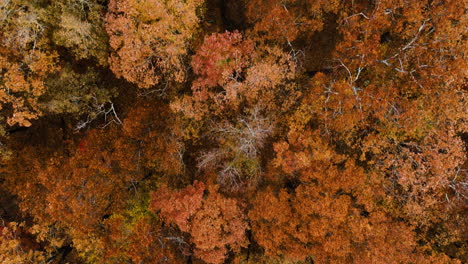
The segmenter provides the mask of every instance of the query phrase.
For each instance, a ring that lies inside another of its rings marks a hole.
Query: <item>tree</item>
[[[38,52],[34,52],[21,61],[12,61],[8,59],[8,55],[4,54],[0,54],[0,67],[2,74],[1,84],[3,89],[0,94],[1,107],[3,111],[12,114],[3,114],[7,116],[6,123],[10,126],[18,125],[27,127],[31,126],[31,121],[38,118],[42,113],[38,105],[38,97],[43,94],[45,90],[44,83],[44,79],[47,74],[56,70],[54,67],[50,67],[54,62],[55,55],[49,55],[45,53]],[[26,68],[22,68],[22,65],[27,65]]]
[[[101,18],[102,6],[96,1],[67,0],[50,2],[12,0],[1,3],[1,36],[2,48],[0,52],[0,86],[2,90],[0,96],[1,108],[4,113],[8,126],[31,126],[31,121],[47,114],[61,112],[82,112],[88,110],[86,106],[81,105],[84,109],[77,109],[77,104],[70,103],[71,98],[88,88],[76,87],[71,91],[68,83],[56,83],[62,81],[70,81],[77,85],[78,80],[69,80],[76,75],[70,75],[72,61],[64,62],[64,60],[96,59],[101,65],[107,65],[107,39]],[[44,101],[52,98],[54,106],[48,105],[44,107]],[[58,71],[62,65],[66,65],[66,74]],[[70,105],[71,110],[56,109]],[[67,57],[67,53],[74,55],[73,59]],[[101,94],[111,93],[102,89]],[[65,78],[55,78],[60,75]],[[97,79],[96,73],[93,78]]]
[[[186,252],[187,244],[183,239],[164,227],[164,223],[155,215],[148,210],[149,195],[146,191],[139,196],[129,200],[126,210],[120,213],[115,213],[103,222],[106,229],[105,235],[101,238],[102,251],[96,252],[97,257],[93,262],[104,263],[120,263],[124,262],[133,263],[179,263],[184,261]],[[181,255],[178,250],[183,250]]]
[[[172,113],[167,105],[155,105],[145,100],[135,102],[136,107],[130,110],[123,122],[123,131],[125,136],[133,140],[138,146],[138,152],[139,166],[159,171],[167,175],[182,176],[185,171],[184,156],[185,148],[183,140],[183,131],[181,131],[181,126],[176,116]]]
[[[176,224],[180,230],[190,234],[191,241],[194,245],[194,255],[199,258],[208,263],[223,263],[226,258],[226,254],[230,251],[238,253],[241,248],[247,246],[247,242],[245,231],[247,227],[247,223],[245,217],[239,204],[235,199],[225,197],[218,192],[218,187],[209,185],[207,197],[203,199],[203,193],[205,189],[205,184],[196,181],[193,185],[177,191],[171,190],[164,186],[160,188],[152,194],[152,200],[150,204],[151,210],[158,211],[166,222]]]
[[[112,103],[111,99],[117,95],[116,87],[110,87],[106,85],[102,78],[96,71],[96,69],[90,67],[86,69],[81,73],[74,70],[71,64],[66,64],[59,73],[50,75],[45,81],[47,90],[41,97],[39,101],[40,110],[48,114],[55,114],[68,113],[73,114],[78,118],[84,115],[88,115],[92,119],[95,115],[99,115],[99,109]]]
[[[295,0],[286,1],[276,0],[249,0],[247,3],[247,9],[246,16],[249,22],[254,24],[253,28],[253,32],[258,38],[267,39],[271,41],[279,42],[280,45],[287,44],[292,48],[292,42],[303,34],[309,34],[322,30],[325,22],[327,13],[338,13],[340,6],[340,1],[327,1]]]
[[[295,65],[289,56],[276,47],[263,46],[255,47],[255,43],[247,39],[243,39],[238,31],[220,34],[216,33],[206,37],[204,42],[192,59],[192,67],[198,77],[192,85],[192,95],[183,97],[173,103],[173,108],[177,111],[181,111],[188,117],[199,120],[209,115],[220,117],[225,117],[233,114],[244,113],[257,107],[262,110],[274,112],[286,111],[297,96],[296,88],[292,82],[295,74]]]
[[[5,187],[21,199],[20,208],[24,211],[34,216],[34,223],[39,226],[42,234],[48,234],[57,233],[57,237],[64,239],[64,245],[72,243],[75,249],[84,257],[99,249],[99,240],[102,223],[106,216],[123,209],[133,189],[132,186],[142,178],[144,174],[137,172],[136,145],[131,144],[124,138],[117,139],[121,133],[114,127],[104,134],[98,130],[90,131],[81,141],[77,147],[70,146],[62,152],[57,150],[56,154],[45,154],[45,160],[36,159],[22,169],[16,170],[15,177],[7,177]],[[43,238],[47,241],[52,238],[48,235]],[[32,156],[37,153],[31,152]]]
[[[268,137],[272,135],[274,127],[272,121],[267,118],[262,116],[259,109],[255,108],[249,115],[242,117],[233,124],[227,121],[222,124],[214,124],[211,133],[211,137],[218,143],[219,147],[211,149],[201,154],[197,160],[197,167],[206,172],[218,172],[217,182],[227,190],[236,191],[242,191],[247,188],[251,189],[255,187],[262,172],[261,157],[261,151],[265,145]]]
[[[120,1],[112,0],[108,6],[109,11],[106,17],[106,29],[110,39],[111,55],[109,62],[111,70],[119,77],[123,77],[130,82],[137,84],[141,88],[150,88],[162,82],[183,82],[186,77],[186,67],[184,63],[184,58],[187,54],[190,41],[196,34],[204,1],[200,0],[193,0],[189,1],[175,0],[166,1],[152,0],[139,1],[131,0]]]
[[[20,224],[13,222],[5,223],[2,219],[2,223],[0,225],[0,261],[5,264],[24,263],[30,262],[31,263],[46,263],[46,259],[48,256],[46,253],[39,250],[39,246],[35,240],[28,236],[28,234],[24,230],[25,223]]]
[[[357,1],[293,0],[208,1],[196,0],[0,0],[0,262],[11,263],[222,263],[425,264],[458,264],[467,262],[466,208],[468,194],[466,153],[467,133],[466,59],[467,19],[466,0],[361,0]]]
[[[236,31],[219,34],[213,34],[205,38],[203,45],[198,49],[192,60],[193,71],[199,76],[192,84],[192,95],[186,95],[173,102],[171,106],[175,111],[180,112],[187,118],[194,120],[206,131],[203,136],[214,141],[217,146],[202,152],[197,158],[199,168],[205,171],[214,171],[218,173],[218,183],[227,189],[241,190],[246,186],[255,184],[261,171],[261,161],[259,155],[268,137],[274,134],[278,115],[289,111],[300,94],[293,81],[295,74],[295,64],[288,55],[278,48],[264,45],[255,47],[256,43],[247,39],[243,39],[241,34]]]
[[[123,139],[115,141],[111,138],[117,139],[115,134],[111,135],[117,131],[111,131],[105,136],[95,131],[89,133],[75,153],[68,161],[51,160],[48,168],[38,174],[38,180],[48,191],[45,211],[52,221],[58,221],[66,228],[75,233],[77,237],[88,234],[96,230],[103,216],[121,208],[124,204],[125,199],[129,194],[129,188],[133,182],[137,182],[142,176],[136,169],[137,164],[135,154],[137,153],[136,146],[130,144]],[[113,144],[108,145],[109,139]]]
[[[449,217],[441,221],[439,215],[450,215],[452,195],[461,191],[453,181],[465,158],[459,134],[465,129],[462,124],[466,118],[465,103],[463,88],[464,76],[464,54],[460,45],[466,18],[458,1],[423,1],[408,7],[403,2],[380,1],[375,5],[363,3],[346,7],[347,12],[341,13],[339,31],[343,38],[337,45],[334,55],[334,70],[330,73],[318,73],[310,80],[311,91],[304,98],[306,103],[296,117],[306,111],[309,120],[313,120],[341,152],[352,156],[375,170],[376,176],[384,180],[392,209],[386,208],[394,215],[402,216],[421,230],[433,230],[434,225],[445,226],[440,221],[450,223]],[[460,231],[453,230],[454,234]]]
[[[8,126],[18,125],[27,127],[31,125],[31,120],[37,119],[42,113],[38,106],[38,99],[45,91],[44,80],[48,74],[55,72],[60,68],[56,65],[57,53],[50,49],[45,30],[45,23],[41,20],[40,11],[35,5],[21,1],[8,1],[2,3],[1,10],[3,19],[0,25],[1,30],[0,39],[2,46],[0,50],[0,86],[2,89],[0,93],[0,98],[2,114]]]
[[[49,6],[47,12],[56,15],[55,17],[50,17],[51,23],[55,25],[52,35],[52,39],[56,45],[65,47],[75,55],[76,59],[96,59],[99,65],[108,66],[108,39],[104,25],[105,23],[103,16],[104,11],[104,7],[98,0],[62,0],[60,1],[55,1]]]
[[[418,247],[416,234],[408,224],[392,218],[379,204],[385,196],[381,183],[374,175],[368,175],[345,156],[335,153],[318,134],[304,131],[289,131],[288,142],[281,142],[274,146],[278,156],[272,163],[280,169],[275,181],[286,181],[287,185],[271,185],[256,195],[249,217],[252,222],[252,233],[255,241],[265,248],[266,255],[280,257],[295,261],[302,261],[309,257],[318,263],[390,263],[435,263],[451,263],[446,256],[434,254],[428,256]]]
[[[150,210],[155,211],[160,211],[160,215],[170,223],[174,223],[182,232],[189,232],[191,227],[190,226],[189,219],[201,208],[205,186],[202,182],[194,182],[194,184],[178,191],[171,190],[166,186],[162,186],[158,188],[157,192],[152,192],[151,197]]]

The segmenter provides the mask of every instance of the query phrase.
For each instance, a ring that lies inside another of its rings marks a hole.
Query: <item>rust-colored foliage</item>
[[[123,121],[123,131],[125,136],[129,138],[138,146],[137,155],[139,169],[140,171],[143,167],[158,170],[169,175],[179,175],[184,173],[185,166],[183,160],[184,148],[182,140],[182,132],[179,123],[175,116],[166,105],[155,106],[146,102],[137,102],[137,106],[128,112],[127,116]]]
[[[73,157],[61,163],[57,161],[52,161],[48,164],[48,168],[38,174],[39,183],[48,190],[45,212],[49,215],[52,221],[58,221],[73,232],[84,235],[88,234],[96,230],[103,216],[121,208],[129,194],[128,187],[140,180],[142,176],[137,170],[136,146],[125,142],[124,138],[117,139],[111,134],[116,132],[111,130],[106,136],[94,131],[85,137]]]
[[[205,184],[196,181],[193,186],[189,186],[178,191],[172,191],[163,186],[156,192],[152,194],[151,210],[160,210],[161,216],[170,223],[176,224],[181,231],[188,232],[194,245],[194,255],[208,263],[223,263],[229,250],[236,253],[243,247],[247,247],[247,241],[245,233],[247,226],[245,217],[238,202],[234,199],[225,197],[218,192],[218,187],[209,185],[207,198],[203,198],[203,193],[205,189]]]
[[[295,186],[278,189],[268,188],[257,194],[249,215],[252,222],[252,231],[255,239],[266,251],[266,255],[279,256],[293,261],[303,260],[309,256],[319,263],[430,263],[434,260],[451,263],[442,256],[427,256],[418,248],[416,235],[410,226],[393,218],[380,208],[377,202],[384,197],[380,184],[373,175],[367,176],[363,170],[333,151],[317,134],[299,133],[290,131],[288,142],[276,144],[277,157],[273,163],[288,173],[288,181],[297,182]]]
[[[104,249],[99,261],[102,263],[117,263],[121,262],[140,263],[180,263],[181,259],[174,254],[175,253],[171,237],[164,237],[161,228],[161,223],[150,216],[138,216],[130,222],[126,221],[125,217],[121,215],[116,215],[106,220],[106,226],[109,234],[103,240],[103,245]]]
[[[325,129],[342,134],[347,141],[354,134],[372,125],[380,131],[384,131],[389,134],[395,134],[400,130],[402,135],[396,140],[406,140],[410,138],[420,138],[426,135],[428,130],[448,122],[455,123],[463,114],[455,109],[461,108],[460,86],[464,80],[465,68],[463,59],[463,48],[459,46],[462,27],[446,24],[449,20],[463,25],[467,21],[459,11],[447,13],[447,10],[461,10],[458,1],[436,1],[429,3],[421,1],[416,5],[407,6],[400,1],[380,1],[378,5],[356,5],[348,7],[349,11],[341,16],[339,31],[344,39],[337,44],[333,64],[339,71],[332,75],[318,74],[313,78],[311,83],[313,94],[322,94],[322,96],[310,96],[311,103],[322,120],[326,120]],[[446,15],[446,19],[440,20]]]
[[[156,211],[160,210],[160,214],[166,221],[171,222],[177,225],[182,232],[189,232],[191,227],[190,228],[189,219],[202,207],[203,193],[205,188],[204,183],[196,182],[192,185],[178,191],[174,191],[165,186],[159,187],[156,193],[152,192],[152,201],[150,207],[151,210]]]
[[[223,263],[228,252],[228,247],[231,252],[238,253],[242,247],[246,247],[248,244],[245,232],[247,228],[247,223],[244,215],[237,201],[231,198],[225,198],[217,191],[217,187],[210,186],[208,197],[204,202],[202,208],[193,216],[191,231],[192,240],[195,246],[194,252],[197,257],[209,263]]]
[[[353,155],[368,167],[374,169],[376,176],[385,181],[384,188],[389,197],[392,214],[404,217],[420,228],[426,230],[435,224],[440,225],[441,217],[446,220],[447,211],[460,197],[457,175],[466,157],[458,134],[466,129],[466,100],[463,90],[466,62],[461,39],[465,34],[460,26],[466,24],[466,15],[457,1],[421,1],[414,5],[406,5],[401,1],[379,1],[378,5],[357,4],[346,7],[349,12],[341,14],[339,31],[344,38],[336,45],[334,66],[338,69],[331,74],[317,73],[310,81],[311,89],[293,123],[304,125],[305,120],[316,120],[321,130],[342,152]],[[460,233],[454,229],[453,234]]]
[[[468,181],[466,147],[468,141],[467,66],[467,0],[350,0],[211,0],[0,0],[0,263],[214,263],[425,264],[458,264],[468,262],[467,223]]]
[[[107,134],[103,134],[96,130],[92,131],[82,139],[77,149],[71,151],[70,157],[64,156],[59,157],[55,155],[43,164],[37,161],[21,170],[17,170],[17,179],[7,179],[12,185],[8,188],[21,198],[20,208],[24,211],[33,214],[35,221],[47,240],[55,238],[49,236],[72,240],[75,248],[81,253],[86,254],[97,250],[98,244],[97,239],[104,217],[124,208],[126,202],[133,190],[129,188],[142,179],[142,174],[137,171],[136,145],[132,145],[124,136],[116,140],[120,134],[115,128],[109,130]]]
[[[205,136],[215,140],[218,146],[203,152],[198,158],[198,167],[206,172],[215,171],[218,175],[218,183],[228,189],[239,191],[250,185],[255,186],[261,172],[261,163],[259,155],[268,137],[274,133],[278,114],[288,111],[300,94],[292,81],[295,75],[295,65],[290,56],[277,47],[272,47],[263,45],[256,47],[254,42],[243,38],[238,31],[208,36],[193,58],[192,63],[193,68],[198,78],[192,83],[192,94],[184,96],[171,104],[174,110],[182,112],[185,116],[209,127]],[[210,120],[221,120],[214,124],[210,123]]]
[[[111,0],[108,7],[109,11],[106,18],[106,29],[109,35],[112,52],[110,59],[110,67],[116,75],[136,84],[142,88],[148,88],[156,85],[162,81],[169,82],[183,82],[187,76],[183,58],[187,53],[189,41],[195,35],[199,21],[197,14],[204,0],[192,0],[188,1],[176,0],[163,1],[157,0],[146,0],[142,1],[130,0],[119,1]]]
[[[206,38],[202,46],[197,50],[197,54],[192,59],[192,66],[194,71],[199,77],[194,84],[192,89],[197,93],[197,97],[201,97],[201,100],[209,98],[206,94],[206,92],[198,91],[205,87],[210,88],[218,85],[222,86],[227,77],[241,71],[245,67],[249,66],[249,57],[254,49],[253,42],[242,40],[242,34],[237,31],[234,32],[216,33]]]
[[[340,1],[334,0],[292,0],[288,1],[276,0],[249,0],[247,3],[247,10],[246,15],[249,21],[254,23],[253,31],[260,38],[276,41],[282,44],[289,44],[299,37],[301,33],[305,33],[310,34],[317,31],[322,31],[326,13],[337,13],[340,6]]]
[[[34,4],[24,3],[21,1],[7,1],[0,4],[2,19],[0,26],[0,41],[1,45],[0,52],[0,110],[2,110],[2,117],[6,117],[6,123],[10,126],[18,125],[28,127],[31,125],[31,121],[38,118],[42,113],[38,105],[38,99],[45,91],[44,80],[48,74],[57,71],[59,68],[56,63],[57,55],[49,46],[45,31],[46,27],[44,23],[39,16],[39,11]]]
[[[3,89],[0,93],[0,100],[2,104],[2,111],[11,107],[12,113],[6,120],[9,126],[17,125],[29,127],[32,120],[37,119],[42,113],[38,105],[38,99],[45,91],[43,80],[50,73],[57,69],[52,65],[55,63],[54,59],[55,55],[37,51],[27,55],[22,61],[17,61],[9,60],[7,54],[0,54],[0,71],[3,76],[1,85]],[[26,62],[28,69],[22,69],[21,67]],[[26,74],[25,71],[31,71]]]
[[[2,220],[0,224],[0,261],[5,264],[28,263],[43,263],[48,256],[46,253],[39,250],[39,244],[33,239],[31,235],[25,232],[25,223],[20,224],[13,222],[6,223]]]
[[[192,86],[192,95],[184,97],[172,104],[173,108],[184,113],[188,117],[200,120],[210,115],[224,117],[230,114],[246,112],[258,106],[262,110],[273,112],[285,111],[297,97],[294,84],[290,83],[295,73],[295,65],[289,56],[276,47],[270,47],[266,46],[256,47],[252,41],[243,38],[239,32],[226,32],[222,34],[213,34],[205,38],[204,43],[193,57],[192,64],[194,71],[198,76]]]

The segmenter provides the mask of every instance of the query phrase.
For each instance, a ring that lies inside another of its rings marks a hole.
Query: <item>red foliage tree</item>
[[[252,41],[243,39],[241,34],[236,31],[219,34],[213,34],[205,38],[203,45],[198,49],[192,60],[192,66],[198,77],[192,85],[192,95],[184,97],[173,103],[173,109],[182,111],[186,116],[199,120],[208,115],[225,117],[233,113],[240,113],[252,110],[257,106],[264,110],[275,112],[287,109],[297,96],[294,85],[289,82],[295,75],[295,65],[289,56],[278,48],[264,46],[256,48]]]
[[[202,183],[196,182],[192,185],[178,191],[171,191],[164,187],[160,188],[157,192],[152,193],[152,201],[150,204],[150,209],[160,211],[160,213],[167,222],[176,224],[181,231],[188,232],[194,245],[194,255],[199,258],[208,263],[223,263],[229,250],[233,252],[239,252],[241,248],[247,246],[247,240],[245,235],[245,231],[247,227],[246,219],[237,201],[231,198],[227,198],[220,194],[215,186],[209,186],[207,198],[203,198],[203,192],[206,186]]]

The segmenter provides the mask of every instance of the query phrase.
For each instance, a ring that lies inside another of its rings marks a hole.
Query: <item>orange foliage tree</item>
[[[418,248],[417,237],[411,226],[393,218],[383,210],[379,204],[386,198],[381,183],[373,174],[368,175],[345,156],[336,153],[318,133],[290,130],[287,141],[274,144],[277,155],[272,164],[280,170],[269,178],[279,183],[285,182],[284,188],[271,186],[256,195],[249,217],[252,222],[252,233],[254,238],[265,250],[266,255],[280,257],[286,260],[302,261],[309,257],[316,263],[390,263],[442,263],[460,263],[456,261],[451,262],[446,256],[434,254],[427,256],[422,248]]]
[[[46,253],[39,250],[39,245],[32,237],[32,236],[25,231],[25,223],[20,224],[13,222],[6,223],[2,220],[0,224],[0,261],[5,264],[24,263],[44,263],[49,256]]]
[[[352,154],[357,159],[376,169],[379,177],[385,178],[387,193],[392,195],[398,205],[402,207],[406,218],[423,226],[440,221],[440,217],[450,205],[451,196],[464,191],[457,187],[456,175],[465,160],[465,155],[459,134],[467,130],[464,125],[467,115],[463,90],[466,62],[461,39],[466,35],[462,28],[467,22],[459,1],[421,1],[414,5],[409,6],[399,1],[380,1],[375,4],[360,3],[345,6],[346,12],[340,13],[338,29],[343,38],[335,48],[333,73],[317,73],[310,81],[311,92],[304,97],[304,104],[297,117],[305,112],[309,120],[318,120],[318,126],[344,153]]]
[[[123,262],[136,263],[146,262],[151,263],[179,263],[184,261],[185,254],[181,254],[179,250],[183,252],[188,247],[183,238],[177,236],[167,230],[157,216],[148,211],[146,196],[144,200],[136,199],[129,203],[129,207],[122,213],[114,214],[104,221],[106,233],[101,239],[102,249],[98,254],[97,260],[101,263],[121,263]]]
[[[41,111],[38,105],[38,99],[45,91],[44,80],[48,74],[59,70],[56,64],[57,54],[50,49],[48,40],[46,36],[46,26],[39,16],[39,11],[34,4],[22,3],[22,1],[8,1],[2,4],[2,13],[5,17],[0,24],[0,41],[2,46],[0,50],[0,85],[1,89],[0,94],[0,110],[7,113],[1,115],[6,118],[6,122],[9,126],[18,125],[27,127],[31,125],[30,121],[36,119],[41,115]]]
[[[38,178],[39,183],[46,189],[45,208],[36,208],[45,212],[48,221],[56,221],[76,238],[84,239],[98,229],[104,216],[121,209],[125,205],[125,201],[130,193],[130,187],[144,177],[137,170],[136,146],[126,142],[125,138],[117,139],[116,131],[111,131],[105,136],[93,131],[85,137],[72,157],[63,161],[52,159],[46,168],[39,173]]]
[[[183,133],[180,126],[179,121],[166,105],[157,106],[144,102],[138,102],[136,106],[128,112],[122,128],[125,136],[132,140],[134,144],[138,145],[138,157],[140,169],[144,168],[156,170],[162,172],[166,175],[183,175],[185,168],[183,157],[185,151],[184,146],[182,141]]]
[[[290,0],[286,1],[280,0],[249,0],[247,3],[247,9],[246,16],[248,21],[254,24],[253,31],[259,38],[271,40],[284,44],[292,45],[291,43],[304,33],[310,34],[317,31],[321,31],[325,22],[327,13],[338,13],[340,6],[340,1],[332,0],[333,1],[296,0]]]
[[[179,263],[191,261],[216,264],[250,262],[271,263],[456,264],[466,261],[466,206],[468,197],[466,151],[467,128],[466,61],[467,18],[466,1],[448,0],[355,0],[251,0],[238,4],[227,1],[179,0],[62,0],[56,1],[0,0],[0,139],[8,136],[9,159],[0,159],[0,190],[9,192],[0,201],[0,263],[52,262],[93,263]],[[230,7],[245,4],[245,31],[202,33],[231,23],[240,25],[244,17],[232,17]],[[217,25],[200,26],[205,10],[214,11]],[[323,55],[316,65],[327,66],[317,71],[301,67]],[[171,95],[155,100],[153,93],[165,94],[171,90]],[[73,129],[77,116],[88,118]],[[94,127],[100,116],[105,122],[99,129]],[[297,56],[315,47],[312,55]],[[4,213],[17,205],[19,212]],[[319,44],[330,37],[325,48]],[[0,153],[7,149],[0,143]]]
[[[167,82],[183,82],[186,77],[186,67],[184,63],[184,58],[187,54],[190,40],[196,33],[204,0],[193,0],[189,1],[173,0],[168,1],[150,0],[141,1],[129,0],[121,1],[113,0],[109,2],[109,11],[106,17],[106,29],[110,38],[110,46],[112,50],[110,61],[110,68],[118,77],[122,77],[142,88],[147,88],[155,86],[163,80]]]

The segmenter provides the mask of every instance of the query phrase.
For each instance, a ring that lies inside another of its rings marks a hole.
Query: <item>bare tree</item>
[[[205,152],[198,158],[198,168],[202,170],[215,169],[218,171],[218,183],[228,188],[238,190],[249,181],[257,177],[261,173],[260,162],[260,151],[264,146],[268,137],[273,133],[273,122],[270,118],[263,116],[260,111],[258,106],[252,110],[250,114],[239,118],[235,124],[228,122],[214,126],[211,132],[219,143],[219,147]]]

